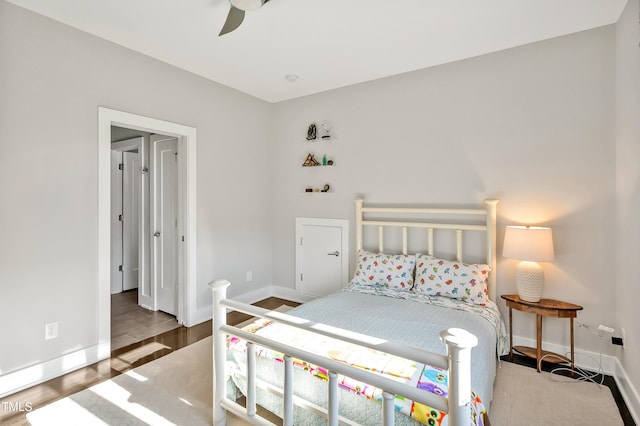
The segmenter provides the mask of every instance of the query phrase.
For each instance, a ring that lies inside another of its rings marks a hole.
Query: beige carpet
[[[212,342],[210,337],[201,341],[119,376],[29,413],[26,418],[34,426],[67,425],[184,425],[195,426],[211,424]],[[622,425],[616,405],[608,388],[589,383],[569,383],[552,381],[548,373],[539,374],[533,369],[503,362],[496,380],[494,401],[490,415],[493,426],[514,425]],[[230,418],[229,425],[241,425],[246,423]],[[554,379],[566,381],[571,379],[554,376]]]
[[[494,390],[494,400],[491,406],[490,418],[492,426],[570,425],[624,425],[609,387],[588,382],[583,382],[545,372],[537,373],[535,369],[504,362],[502,362],[497,374]]]

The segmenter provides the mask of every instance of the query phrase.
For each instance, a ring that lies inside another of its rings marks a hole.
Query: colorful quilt
[[[276,341],[286,342],[290,345],[363,369],[444,397],[448,396],[448,375],[447,371],[367,348],[365,348],[266,320],[258,320],[242,329]],[[433,408],[396,396],[395,409],[421,423],[427,425],[447,425],[447,415]],[[341,388],[375,401],[382,402],[382,390],[340,375],[338,380]],[[471,415],[470,424],[483,425],[483,414],[486,410],[481,398],[472,391],[471,398]],[[325,369],[295,358],[294,366],[306,371],[311,375],[323,380],[328,380],[328,373]],[[285,355],[257,346],[257,355],[282,362]],[[231,336],[228,341],[231,350],[246,352],[246,341]],[[345,291],[387,291],[381,288],[373,287],[368,289],[350,288]],[[471,309],[478,309],[469,304]],[[498,313],[498,322],[501,322]]]

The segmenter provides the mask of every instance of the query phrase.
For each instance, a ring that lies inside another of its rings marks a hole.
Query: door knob
[[[335,252],[329,253],[326,255],[334,256],[338,257],[340,254],[340,252],[336,250]]]
[[[157,231],[154,233],[154,237],[160,237],[160,235],[161,235],[159,231]]]

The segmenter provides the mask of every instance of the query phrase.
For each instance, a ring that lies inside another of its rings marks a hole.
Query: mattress
[[[446,347],[439,337],[440,331],[452,327],[465,329],[477,337],[479,343],[471,352],[471,384],[488,413],[492,396],[498,356],[508,352],[508,348],[504,323],[495,304],[491,302],[485,306],[475,305],[447,298],[421,295],[405,290],[395,290],[380,286],[353,285],[342,291],[302,305],[286,313],[287,314],[405,345],[445,355]],[[375,397],[367,399],[341,388],[339,405],[341,414],[361,424],[380,424],[381,408]],[[322,372],[312,371],[308,366],[302,369],[294,367],[294,394],[326,407],[326,382],[317,379],[314,375],[322,378]],[[260,349],[261,356],[257,359],[258,377],[270,383],[278,385],[282,383],[282,363],[272,361],[279,356]],[[229,371],[244,371],[246,361],[242,345],[231,345],[234,350],[229,351],[231,363]],[[280,416],[281,399],[265,392],[258,392],[259,403]],[[294,412],[296,424],[325,424],[324,420],[314,415],[297,410]],[[408,416],[402,415],[402,411],[413,410],[396,403],[396,424],[419,424]],[[244,393],[245,384],[239,374],[234,380],[237,387]],[[269,331],[269,327],[284,327],[280,325],[269,325],[263,329],[276,338],[281,331]]]

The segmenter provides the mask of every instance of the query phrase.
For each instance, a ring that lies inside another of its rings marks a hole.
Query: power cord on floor
[[[572,371],[571,366],[561,366],[551,370],[550,373],[550,380],[558,382],[568,383],[589,382],[596,384],[603,385],[604,381],[604,375],[602,370],[601,353],[600,356],[600,361],[586,354],[581,354],[590,358],[598,364],[598,371],[596,372],[588,371],[574,365],[573,370]],[[574,375],[572,378],[558,373],[562,372],[566,372],[570,373],[573,371]],[[546,354],[541,358],[541,362],[546,356],[558,358],[553,354]],[[572,379],[571,381],[567,380],[560,380],[553,377],[564,377]],[[598,376],[600,376],[600,381],[598,382],[594,379]],[[565,357],[570,356],[570,352],[565,353]]]

